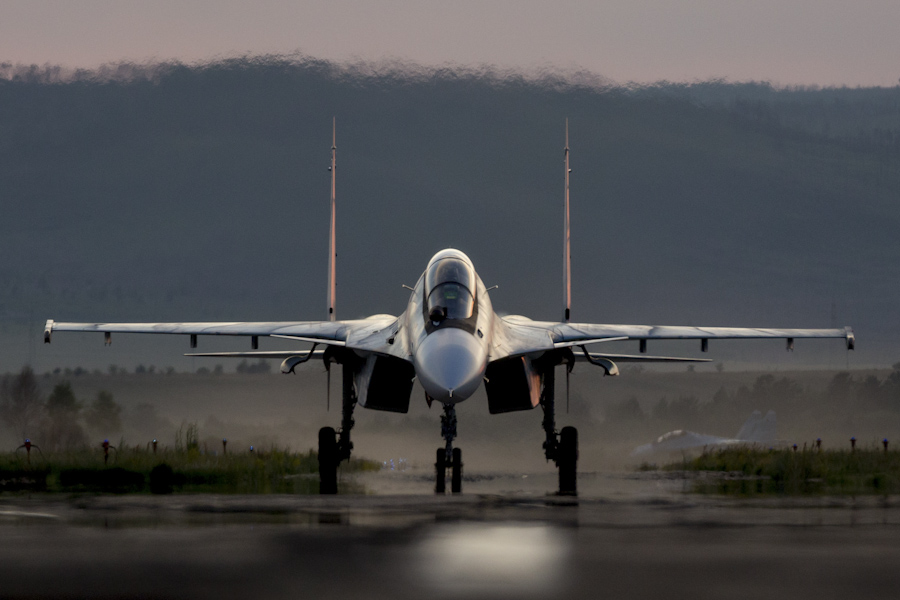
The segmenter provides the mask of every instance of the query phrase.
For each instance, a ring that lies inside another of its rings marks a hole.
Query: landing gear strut
[[[441,418],[441,425],[442,435],[445,441],[445,447],[437,449],[435,466],[436,470],[436,477],[435,494],[444,494],[446,490],[446,469],[451,468],[451,492],[455,494],[461,492],[462,469],[461,450],[453,447],[452,443],[457,435],[457,421],[455,408],[454,404],[443,404],[444,413]]]
[[[544,413],[542,424],[546,438],[543,446],[547,460],[554,460],[559,470],[559,495],[577,496],[577,471],[578,449],[577,430],[573,427],[564,427],[561,432],[556,432],[555,415],[555,367],[551,366],[543,373],[543,389],[540,403]]]
[[[324,427],[319,430],[319,452],[318,456],[320,480],[320,494],[337,494],[337,469],[341,461],[350,459],[353,446],[350,436],[354,423],[353,414],[357,401],[356,395],[353,387],[353,370],[348,366],[343,366],[342,371],[342,419],[340,431],[336,433],[332,427]]]

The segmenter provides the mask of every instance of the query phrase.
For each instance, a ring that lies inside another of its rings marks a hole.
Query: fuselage
[[[458,403],[470,397],[482,383],[488,361],[495,316],[488,294],[471,261],[462,251],[448,248],[434,255],[413,290],[404,318],[408,333],[407,338],[416,376],[429,398],[447,404]]]

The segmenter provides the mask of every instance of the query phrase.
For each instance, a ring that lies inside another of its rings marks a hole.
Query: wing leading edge
[[[642,353],[646,348],[646,340],[701,340],[701,348],[705,351],[709,339],[786,339],[790,350],[794,339],[814,338],[823,339],[827,338],[844,339],[849,351],[855,348],[855,339],[852,329],[848,327],[837,329],[789,329],[673,326],[619,325],[577,323],[538,322],[519,317],[506,317],[501,320],[502,326],[496,350],[491,356],[492,360],[568,347],[623,340],[640,340]]]
[[[255,322],[195,322],[173,323],[84,323],[47,321],[44,332],[44,343],[50,343],[53,333],[58,331],[77,332],[95,332],[107,334],[107,341],[112,333],[128,333],[190,335],[193,342],[198,335],[228,336],[275,337],[320,344],[345,347],[354,350],[392,355],[405,358],[391,342],[398,329],[397,318],[389,315],[376,315],[365,319],[342,321]]]

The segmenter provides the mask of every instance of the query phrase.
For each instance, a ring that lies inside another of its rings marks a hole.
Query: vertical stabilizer
[[[571,170],[569,164],[568,118],[566,119],[565,132],[565,147],[564,151],[565,161],[565,205],[564,228],[564,299],[565,303],[564,316],[564,322],[568,323],[570,320],[571,302],[571,276],[570,223],[569,186],[569,178]],[[566,368],[566,411],[568,414],[569,408],[570,375],[572,365],[567,363]]]
[[[329,245],[328,286],[328,317],[329,321],[335,321],[336,263],[336,204],[335,195],[336,191],[335,187],[336,181],[336,119],[333,118],[333,142],[331,150],[331,165],[329,169],[331,173],[330,220]]]
[[[776,413],[770,409],[764,418],[759,410],[755,410],[737,433],[736,438],[737,440],[761,443],[771,442],[777,440],[777,434]]]
[[[741,427],[734,439],[745,441],[758,441],[758,435],[761,425],[763,422],[763,416],[759,410],[754,410],[749,417]]]
[[[570,239],[570,216],[569,193],[569,178],[571,170],[569,166],[568,118],[566,121],[566,130],[565,134],[566,140],[564,153],[565,155],[565,206],[564,229],[564,297],[565,303],[564,318],[564,322],[569,322],[570,318],[571,302],[571,262]]]
[[[757,431],[755,441],[762,442],[772,441],[778,439],[777,432],[776,414],[773,410],[769,410],[765,416]]]

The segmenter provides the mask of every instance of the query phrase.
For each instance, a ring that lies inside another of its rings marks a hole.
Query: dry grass
[[[700,492],[746,495],[765,494],[785,494],[789,495],[818,494],[858,495],[863,494],[900,494],[900,451],[885,451],[880,448],[859,448],[855,450],[781,449],[765,449],[750,447],[743,447],[705,452],[696,458],[666,465],[667,470],[699,471],[723,475],[699,478],[696,490]]]

